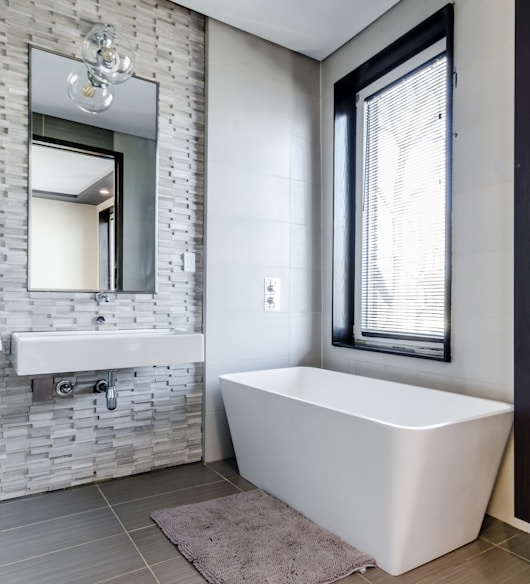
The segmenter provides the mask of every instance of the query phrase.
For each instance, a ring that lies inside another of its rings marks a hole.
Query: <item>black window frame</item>
[[[447,163],[446,246],[446,280],[444,337],[442,354],[422,354],[399,347],[381,347],[361,345],[355,342],[354,333],[355,263],[355,228],[356,206],[355,200],[356,138],[356,94],[361,90],[442,39],[446,39],[448,114],[449,135],[453,135],[452,116],[454,65],[454,12],[452,4],[448,4],[334,84],[334,183],[333,216],[332,339],[333,346],[397,354],[441,361],[450,361],[451,267],[451,214],[452,140],[448,140],[446,159]]]

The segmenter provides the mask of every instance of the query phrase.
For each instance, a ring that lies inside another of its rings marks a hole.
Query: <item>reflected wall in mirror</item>
[[[156,286],[157,99],[158,85],[152,82],[133,78],[117,87],[114,102],[108,111],[98,114],[89,114],[77,108],[68,98],[66,84],[69,74],[85,67],[80,62],[31,47],[30,92],[31,108],[29,265],[28,286],[29,290],[72,291],[107,290],[154,293]]]
[[[113,151],[92,149],[68,142],[45,138],[38,138],[34,135],[31,147],[31,183],[32,189],[30,239],[32,243],[31,287],[37,289],[84,289],[115,290],[115,213],[121,206],[121,183],[120,176],[122,155]]]

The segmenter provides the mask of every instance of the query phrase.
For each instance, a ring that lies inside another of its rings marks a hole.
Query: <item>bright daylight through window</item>
[[[335,85],[335,160],[333,341],[336,345],[398,353],[444,360],[449,360],[450,226],[452,55],[452,9],[448,6],[372,60]]]

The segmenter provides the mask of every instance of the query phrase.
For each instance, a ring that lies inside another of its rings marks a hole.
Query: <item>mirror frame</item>
[[[120,288],[118,282],[123,281],[123,264],[122,258],[123,248],[123,224],[124,186],[123,169],[124,165],[123,154],[115,150],[110,151],[114,156],[121,155],[120,174],[119,178],[120,188],[116,191],[119,195],[115,202],[117,211],[115,215],[115,255],[114,262],[116,267],[115,272],[116,284],[113,289],[49,289],[30,288],[31,248],[29,235],[31,218],[31,199],[32,195],[31,180],[31,147],[34,140],[33,127],[32,88],[33,78],[32,73],[33,67],[32,52],[37,51],[73,61],[78,64],[83,62],[78,57],[60,53],[28,43],[28,178],[28,236],[26,289],[31,292],[87,293],[100,291],[121,294],[147,294],[152,295],[158,293],[159,280],[158,267],[159,231],[159,153],[160,144],[159,117],[160,82],[155,80],[141,77],[134,74],[126,84],[132,81],[146,82],[153,85],[155,91],[154,124],[155,141],[154,156],[154,190],[153,259],[153,286],[142,290]],[[94,148],[102,152],[106,150],[83,144],[77,144],[81,150],[89,151]],[[38,139],[50,140],[50,138],[39,136]],[[120,129],[112,130],[120,133]],[[59,143],[62,140],[54,139]],[[68,140],[63,142],[68,144]]]

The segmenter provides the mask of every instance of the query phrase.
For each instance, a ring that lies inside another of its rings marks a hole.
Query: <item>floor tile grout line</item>
[[[473,554],[465,558],[459,565],[464,565],[467,561],[473,560],[481,556],[491,552],[496,548],[513,556],[526,561],[526,563],[530,563],[530,560],[513,553],[508,550],[497,545],[490,541],[480,537],[476,539],[481,539],[486,543],[490,544],[490,547]],[[415,583],[418,584],[428,584],[432,581],[430,576],[426,576]],[[372,582],[368,577],[368,573],[367,575],[363,575],[358,572],[357,574],[362,578],[369,584],[372,584]]]
[[[45,553],[39,554],[11,562],[0,564],[0,568],[2,568],[22,563],[28,561],[48,556],[59,553],[63,551],[78,548],[86,545],[105,540],[110,539],[124,535],[123,533],[118,533],[112,535],[99,538],[70,546],[61,547],[61,548],[51,551]]]
[[[19,504],[26,501],[31,502],[40,501],[40,499],[44,499],[54,494],[69,491],[92,490],[95,486],[96,481],[92,478],[86,482],[78,483],[69,486],[52,488],[44,491],[32,492],[27,492],[21,495],[10,496],[0,499],[0,505]]]
[[[225,481],[227,482],[239,490],[239,491],[244,492],[244,490],[229,479],[234,478],[235,478],[240,475],[235,475],[232,477],[228,478],[224,476],[218,471],[212,468],[208,467],[209,468]]]
[[[204,462],[203,465],[210,470],[211,470],[224,478],[232,478],[225,475],[223,475],[222,471],[220,471],[216,469],[211,465],[216,463],[208,463]],[[233,477],[238,476],[239,476],[239,468],[237,472],[233,475],[232,474]],[[232,471],[230,472],[235,472],[234,469],[229,469]]]
[[[499,544],[492,543],[492,547],[493,546],[502,551],[511,555],[512,556],[522,560],[528,564],[530,564],[530,558],[525,557],[520,555],[513,551],[503,547]],[[509,538],[509,539],[502,542],[503,543],[513,538]]]
[[[160,496],[201,487],[206,486],[217,484],[223,482],[219,480],[208,482],[172,490],[160,492],[155,494],[124,501],[114,503],[110,503],[106,497],[104,498],[109,506],[116,507],[123,505],[145,500]],[[103,495],[102,491],[99,492]],[[99,488],[97,484],[96,487]]]
[[[19,529],[27,527],[33,526],[52,521],[63,519],[65,518],[78,516],[84,514],[108,508],[104,503],[100,507],[96,507],[85,511],[81,511],[58,516],[50,518],[23,524],[15,527],[11,527],[6,529],[0,529],[0,534],[5,533]]]
[[[219,471],[214,468],[213,468],[206,463],[204,463],[207,468],[208,468],[217,474],[224,480],[228,482],[233,486],[239,490],[239,491],[244,492],[244,489],[232,481],[232,479],[240,478],[244,478],[239,474],[235,474],[232,476],[228,477],[224,475]]]
[[[162,564],[168,563],[169,562],[174,561],[179,558],[179,556],[173,556],[173,557],[158,561],[152,563],[151,565],[152,567],[159,566]],[[180,553],[180,557],[185,558]]]
[[[192,463],[185,463],[172,466],[162,467],[163,468],[158,467],[149,471],[129,475],[100,479],[96,479],[89,485],[98,488],[103,487],[108,484],[111,484],[117,481],[123,480],[127,480],[136,482],[142,478],[153,473],[162,475],[166,471],[175,471],[175,469],[180,469],[187,466],[195,465],[214,471],[206,463],[198,462]],[[207,483],[199,483],[202,484],[209,484]]]
[[[73,549],[99,541],[125,534],[131,542],[139,554],[146,567],[152,574],[158,584],[159,582],[149,565],[115,511],[112,505],[99,487],[99,483],[94,483],[94,486],[98,491],[103,500],[104,505],[89,510],[73,513],[22,525],[0,531],[0,533],[5,533],[22,528],[49,522],[70,517],[78,516],[108,508],[116,519],[124,532],[80,543],[72,546],[63,547],[59,549],[21,559],[14,562],[10,562],[0,565],[0,567],[5,567],[38,558],[43,557],[69,549]],[[212,481],[191,486],[164,492],[124,502],[116,503],[116,506],[148,499],[161,495],[198,488],[205,486],[227,482],[242,492],[242,489],[213,469],[209,469],[221,478],[221,480]],[[131,533],[139,530],[157,526],[145,526],[130,531]]]
[[[140,581],[149,572],[153,580],[153,584],[162,582],[153,571],[159,566],[175,560],[177,556],[163,560],[149,563],[132,538],[131,534],[153,528],[158,529],[154,523],[133,529],[128,530],[117,515],[115,509],[125,504],[152,499],[158,496],[198,489],[205,487],[219,485],[226,482],[239,491],[245,490],[232,481],[236,481],[241,477],[235,474],[229,478],[223,475],[222,472],[208,466],[204,463],[205,467],[212,471],[220,479],[185,487],[117,503],[112,505],[97,483],[93,484],[102,499],[101,506],[71,513],[0,530],[0,534],[12,532],[21,528],[42,525],[60,519],[79,516],[80,520],[88,517],[88,513],[100,511],[109,508],[116,519],[122,531],[113,535],[108,535],[89,541],[65,547],[1,565],[0,568],[24,563],[36,559],[36,565],[40,566],[40,558],[51,557],[53,562],[53,555],[64,550],[76,549],[95,542],[107,540],[113,541],[113,538],[127,536],[136,550],[143,563],[138,569],[132,570],[97,581],[93,581],[89,584],[112,584],[116,581],[133,577],[138,574]],[[461,562],[462,566],[468,561],[496,550],[509,554],[512,564],[516,565],[521,559],[524,563],[521,568],[526,571],[530,562],[530,558],[522,556],[506,547],[520,535],[514,534],[494,542],[480,534],[477,539],[481,540],[483,546],[487,548],[474,553],[467,557]],[[366,574],[354,573],[358,577],[352,579],[358,584],[373,584],[379,580],[379,571],[372,574],[369,569]],[[427,584],[432,582],[431,576],[424,576],[415,584]],[[99,576],[104,578],[104,573]],[[122,568],[127,570],[126,565]]]
[[[102,580],[92,583],[93,584],[108,584],[108,583],[112,584],[113,581],[123,578],[125,576],[129,576],[140,572],[146,569],[144,567],[137,570],[130,571],[123,574]],[[158,579],[157,582],[159,582]]]
[[[116,519],[122,528],[133,546],[134,547],[147,568],[155,580],[156,584],[161,584],[158,578],[147,561],[143,554],[138,547],[123,523],[114,509],[104,494],[99,487],[99,485],[95,485],[104,499],[114,515]]]
[[[370,580],[365,576],[367,576],[366,572],[365,574],[361,574],[358,570],[358,572],[355,572],[355,575],[359,577],[363,580],[369,584],[371,584],[371,580]]]
[[[474,559],[483,555],[491,552],[496,546],[491,542],[486,540],[481,540],[486,544],[490,546],[483,549],[478,549],[474,552],[472,552],[468,555],[462,559],[461,563],[464,563],[470,560]],[[465,547],[474,543],[478,541],[480,538],[475,539],[461,547]],[[451,551],[455,551],[462,548],[457,548]],[[448,552],[451,553],[453,552]]]
[[[135,534],[141,531],[143,531],[149,529],[155,528],[158,526],[155,524],[151,524],[153,525],[146,525],[128,530],[129,533],[135,533]]]
[[[193,562],[190,561],[185,558],[180,551],[177,546],[175,546],[179,554],[172,557],[157,561],[151,564],[152,567],[158,567],[164,564],[167,564],[171,562],[174,562],[181,559],[188,563],[191,567],[195,569],[197,574],[206,582],[207,582],[202,574],[196,567]]]
[[[225,479],[226,481],[227,482],[236,488],[241,492],[245,492],[244,489],[239,486],[231,481],[230,479]]]
[[[493,541],[484,536],[480,535],[478,539],[480,539],[484,541],[493,545],[499,546],[519,536],[517,535],[519,534],[514,534],[514,535],[507,537],[506,538],[499,541]]]

